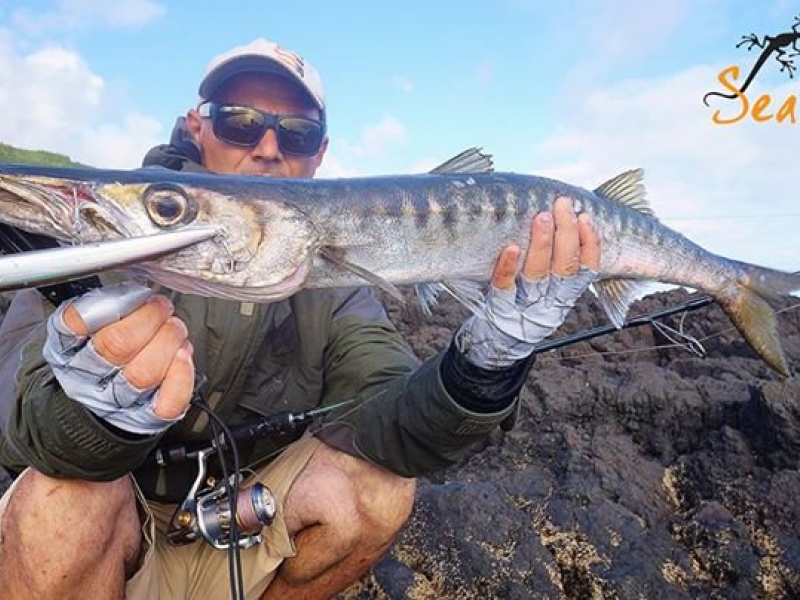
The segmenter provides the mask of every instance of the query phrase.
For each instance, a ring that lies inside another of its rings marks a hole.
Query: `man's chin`
[[[283,176],[278,173],[269,172],[261,171],[245,171],[240,173],[247,176],[260,177],[271,177],[278,178]]]

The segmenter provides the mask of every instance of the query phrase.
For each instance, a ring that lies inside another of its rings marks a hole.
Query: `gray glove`
[[[133,433],[147,435],[157,434],[165,430],[184,415],[174,420],[165,420],[155,414],[154,410],[157,388],[139,389],[128,383],[122,371],[123,367],[111,364],[96,351],[91,338],[91,334],[127,315],[146,302],[152,295],[152,291],[143,286],[132,282],[93,290],[77,299],[73,303],[90,331],[90,335],[80,336],[71,331],[63,321],[63,312],[72,301],[62,303],[47,321],[47,337],[43,350],[43,356],[50,365],[57,380],[68,397],[82,404],[97,416],[118,428]]]
[[[516,289],[502,290],[493,287],[487,292],[483,308],[462,324],[455,336],[456,347],[476,366],[489,369],[502,369],[530,356],[535,349],[537,344],[553,333],[563,322],[569,311],[598,275],[595,271],[581,266],[577,274],[569,277],[554,275],[534,282],[519,274]]]

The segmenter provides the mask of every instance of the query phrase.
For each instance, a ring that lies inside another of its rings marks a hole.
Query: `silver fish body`
[[[800,276],[743,263],[715,255],[656,220],[646,203],[641,171],[628,171],[592,191],[551,179],[511,173],[489,173],[485,156],[470,150],[428,174],[328,180],[293,180],[178,173],[156,168],[133,171],[81,171],[0,166],[0,222],[76,244],[170,232],[189,227],[215,227],[219,234],[168,256],[135,265],[135,269],[159,283],[179,291],[246,301],[274,301],[306,288],[341,287],[371,283],[393,292],[398,284],[443,284],[453,291],[460,281],[487,282],[500,249],[512,242],[526,248],[534,215],[550,208],[560,195],[571,198],[577,211],[589,214],[602,240],[602,259],[596,291],[614,324],[621,325],[642,281],[657,281],[693,287],[713,295],[753,347],[772,367],[786,376],[789,372],[778,340],[775,314],[764,299],[800,290]]]

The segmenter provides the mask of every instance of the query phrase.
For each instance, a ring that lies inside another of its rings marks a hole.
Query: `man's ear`
[[[199,144],[199,135],[200,137],[202,119],[196,109],[188,109],[185,119],[185,127],[186,131],[191,137],[195,144]]]
[[[200,127],[200,118],[196,110],[190,110],[185,117],[180,117],[177,119],[170,138],[170,145],[176,148],[185,156],[197,164],[202,164],[202,156],[198,142]]]

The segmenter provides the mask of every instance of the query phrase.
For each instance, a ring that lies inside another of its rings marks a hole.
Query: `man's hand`
[[[181,320],[173,316],[173,306],[166,297],[153,294],[141,286],[126,284],[94,290],[72,302],[65,303],[48,319],[48,337],[44,350],[44,355],[60,384],[69,397],[83,404],[94,413],[120,429],[139,434],[154,434],[163,431],[184,414],[192,397],[194,382],[194,369],[191,345],[187,338],[187,329]]]
[[[501,252],[493,273],[485,309],[468,320],[460,329],[456,336],[457,345],[475,365],[490,368],[503,368],[530,355],[538,342],[543,340],[559,327],[574,304],[596,278],[600,264],[600,240],[587,215],[576,216],[569,198],[558,198],[554,204],[553,213],[544,212],[537,215],[532,222],[531,241],[520,271],[519,264],[522,250],[516,245],[510,245]]]

